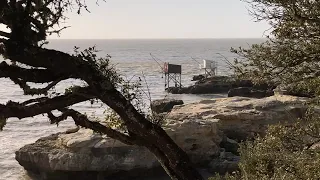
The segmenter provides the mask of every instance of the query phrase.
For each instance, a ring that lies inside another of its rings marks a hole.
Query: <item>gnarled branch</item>
[[[43,102],[51,98],[45,97],[40,97],[38,98],[32,99],[25,101],[22,103],[20,103],[21,105],[26,106],[31,104],[32,103],[36,103]]]
[[[44,68],[53,72],[56,74],[69,74],[76,78],[80,78],[82,74],[90,74],[92,70],[89,65],[89,64],[82,60],[82,58],[75,57],[63,52],[39,47],[35,46],[29,45],[20,46],[18,42],[8,41],[4,43],[6,48],[6,52],[5,56],[9,59],[13,61],[19,62],[33,67],[39,67]]]
[[[54,98],[40,99],[39,98],[20,103],[18,102],[9,101],[6,105],[2,104],[0,104],[0,117],[5,118],[16,117],[20,119],[28,117],[32,117],[38,115],[50,112],[54,110],[70,106],[74,104],[86,101],[94,98],[96,97],[92,95],[90,88],[86,87],[82,88],[79,88],[71,93],[67,93],[67,94],[55,97]],[[29,105],[27,105],[33,102],[39,102]]]
[[[42,88],[32,88],[23,80],[16,78],[10,78],[12,81],[20,86],[24,92],[25,95],[47,95],[49,90],[52,88],[62,80],[63,79],[59,79],[49,83],[46,87]]]
[[[44,83],[48,83],[54,81],[58,79],[62,79],[73,78],[72,74],[68,75],[61,74],[57,73],[53,73],[53,72],[47,69],[26,69],[18,66],[10,65],[9,65],[4,61],[0,63],[0,77],[13,78],[23,79],[25,82]]]
[[[51,122],[51,124],[56,124],[68,118],[68,117],[72,117],[76,125],[86,128],[88,128],[96,132],[103,134],[105,134],[111,138],[118,140],[123,143],[128,144],[126,145],[131,145],[135,144],[135,145],[139,144],[139,142],[131,136],[122,133],[109,127],[107,127],[97,122],[90,121],[86,115],[82,114],[79,112],[72,109],[63,108],[59,110],[63,113],[59,116],[58,117],[54,116],[51,112],[47,113],[49,118]]]

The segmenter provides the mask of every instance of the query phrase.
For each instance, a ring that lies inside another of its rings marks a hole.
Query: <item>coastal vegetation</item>
[[[92,47],[81,51],[76,47],[75,54],[69,54],[59,51],[45,48],[43,45],[47,43],[46,39],[49,35],[63,31],[66,27],[61,26],[66,18],[65,13],[73,10],[79,14],[83,11],[89,11],[84,0],[0,0],[0,22],[2,26],[6,26],[9,31],[0,31],[0,53],[5,59],[0,65],[0,77],[9,78],[23,90],[25,95],[31,95],[31,98],[23,102],[16,102],[12,99],[5,104],[0,104],[0,124],[3,129],[7,119],[13,117],[21,119],[43,114],[47,116],[52,124],[57,124],[71,116],[77,126],[91,129],[99,133],[104,134],[125,144],[141,146],[146,148],[153,153],[167,173],[172,179],[187,180],[198,180],[203,179],[194,167],[186,153],[176,144],[158,124],[153,122],[148,115],[139,110],[138,94],[134,92],[134,88],[121,78],[117,73],[115,69],[109,62],[110,57],[100,58],[95,55],[96,49]],[[116,129],[91,120],[84,114],[69,106],[82,102],[100,100],[114,111],[126,131]],[[63,94],[54,93],[52,89],[62,81],[70,78],[81,80],[86,85],[80,86],[67,87]],[[35,87],[29,82],[46,84],[46,87],[40,88]]]
[[[320,81],[319,61],[320,55],[320,1],[307,0],[303,1],[299,0],[248,0],[247,2],[250,7],[250,12],[257,21],[267,21],[272,27],[267,41],[261,44],[252,45],[250,49],[232,49],[233,52],[238,54],[239,58],[235,60],[235,67],[236,73],[240,78],[244,78],[252,80],[256,83],[266,82],[270,84],[281,85],[285,90],[289,90],[294,94],[303,94],[313,98],[309,104],[309,109],[305,115],[295,123],[286,123],[270,126],[265,136],[258,137],[254,142],[246,142],[241,145],[240,151],[241,159],[239,165],[239,171],[225,176],[218,176],[211,179],[288,179],[292,180],[299,179],[319,179],[320,175],[320,152],[319,148],[320,136],[320,121],[317,106],[319,105]]]
[[[310,179],[317,179],[320,175],[320,156],[319,147],[320,137],[319,133],[320,127],[320,121],[319,117],[311,112],[308,112],[306,116],[295,123],[287,123],[269,126],[265,136],[256,138],[253,142],[248,141],[240,145],[239,153],[240,151],[239,171],[223,176],[218,175],[210,180],[247,180],[256,179],[267,180],[272,179],[276,180],[281,179],[296,180],[301,179],[305,180]]]
[[[257,83],[262,82],[266,82],[277,85],[282,84],[294,86],[296,91],[304,91],[317,95],[320,93],[319,78],[320,70],[319,58],[320,40],[319,36],[320,20],[320,2],[311,0],[302,1],[296,0],[292,0],[288,1],[284,0],[245,0],[249,5],[252,16],[258,21],[265,21],[269,23],[272,28],[266,31],[269,35],[267,41],[261,44],[254,44],[248,49],[238,48],[240,49],[231,49],[234,53],[238,54],[240,58],[236,59],[235,64],[236,73],[239,77],[251,79]]]

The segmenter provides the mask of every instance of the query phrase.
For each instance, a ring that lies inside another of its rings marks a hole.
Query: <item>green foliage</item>
[[[96,55],[98,51],[94,45],[93,47],[88,48],[81,51],[79,47],[74,47],[75,56],[85,60],[85,61],[89,62],[91,66],[99,72],[100,72],[102,76],[107,77],[113,86],[136,108],[139,113],[143,114],[146,118],[152,122],[160,125],[164,118],[165,117],[155,116],[150,107],[151,100],[151,96],[149,90],[146,91],[141,88],[143,83],[148,87],[147,82],[143,74],[144,83],[142,78],[135,75],[130,78],[129,79],[125,77],[120,75],[117,71],[115,66],[111,64],[110,60],[111,56],[109,54],[104,58],[100,58]],[[107,108],[104,113],[105,115],[104,122],[110,127],[121,130],[125,131],[126,129],[120,117],[116,112],[111,109]],[[79,87],[77,86],[73,86],[66,89],[64,93],[68,93],[75,92]],[[145,101],[149,99],[149,103]]]
[[[113,110],[109,108],[107,108],[104,113],[105,114],[104,121],[103,121],[107,126],[112,128],[115,129],[122,131],[126,131],[126,128],[124,124],[118,114]]]
[[[259,137],[253,142],[245,142],[240,146],[240,150],[241,159],[239,164],[240,170],[236,175],[224,177],[214,177],[217,179],[237,179],[250,180],[255,179],[268,180],[272,179],[299,180],[318,179],[320,175],[320,117],[316,114],[309,112],[306,117],[293,124],[285,124],[271,125],[268,129],[265,137]]]
[[[251,14],[259,21],[267,21],[272,27],[268,41],[261,44],[256,44],[247,49],[240,48],[230,50],[241,57],[235,60],[235,70],[237,75],[242,78],[248,78],[258,82],[268,82],[274,84],[291,84],[298,88],[303,88],[306,92],[311,91],[317,94],[320,92],[320,82],[319,78],[320,72],[320,66],[319,62],[320,54],[320,1],[307,0],[303,1],[299,0],[276,0],[249,0],[248,2],[251,7]]]
[[[116,70],[115,66],[113,66],[110,62],[110,60],[111,56],[109,55],[103,58],[104,57],[98,57],[97,54],[98,51],[95,46],[87,48],[81,51],[80,51],[79,47],[74,47],[74,52],[75,52],[74,56],[78,57],[79,60],[88,62],[92,68],[101,73],[101,75],[108,78],[110,80],[107,82],[111,82],[112,86],[117,87],[118,87],[118,85],[123,83],[124,81],[123,79]],[[81,63],[80,61],[79,64]]]
[[[208,180],[238,180],[239,177],[237,175],[233,175],[227,174],[223,176],[222,176],[218,174],[216,174],[216,176],[208,178]]]
[[[71,86],[67,88],[66,88],[64,93],[67,94],[77,92],[77,90],[81,87],[77,86]]]
[[[319,61],[320,57],[320,1],[308,0],[243,0],[251,6],[251,14],[255,17],[257,21],[267,21],[272,27],[267,41],[260,44],[255,44],[247,49],[240,48],[236,49],[232,48],[231,51],[239,55],[239,58],[235,59],[235,68],[236,75],[240,78],[250,79],[257,83],[266,82],[272,84],[289,86],[288,90],[295,94],[311,94],[316,96],[320,96],[320,65]],[[318,112],[308,112],[304,118],[292,124],[287,123],[283,124],[273,125],[269,127],[264,137],[258,137],[255,141],[243,143],[239,149],[241,157],[239,165],[240,171],[231,176],[229,175],[223,177],[217,176],[212,179],[238,179],[249,180],[258,179],[264,180],[275,179],[296,180],[319,179],[320,175],[320,118]],[[317,103],[318,99],[312,102]]]

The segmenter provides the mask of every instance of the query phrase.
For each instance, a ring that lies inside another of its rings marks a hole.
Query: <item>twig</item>
[[[0,31],[0,36],[7,37],[5,38],[10,38],[10,35],[12,34],[2,31]]]

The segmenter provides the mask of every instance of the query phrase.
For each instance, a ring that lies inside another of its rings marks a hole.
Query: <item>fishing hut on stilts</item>
[[[210,60],[205,60],[204,58],[203,63],[203,65],[199,64],[199,68],[202,70],[204,70],[205,76],[205,78],[212,77],[217,75],[217,69],[218,65],[216,61]]]
[[[165,76],[165,90],[166,90],[171,87],[169,86],[173,84],[175,85],[173,87],[177,88],[181,88],[183,87],[181,83],[181,78],[182,70],[181,65],[171,64],[167,62],[164,62],[160,60],[154,56],[150,53],[150,55],[153,59],[159,65],[162,70],[162,72]]]
[[[182,73],[181,65],[170,64],[166,62],[164,65],[163,72],[165,76],[165,89],[170,88],[170,82],[172,82],[174,83],[174,87],[178,87],[180,88],[182,87],[181,80],[181,71]]]
[[[204,72],[204,78],[208,78],[210,77],[217,76],[218,68],[218,63],[215,61],[211,60],[203,59],[203,63],[201,63],[196,59],[191,57],[193,61],[194,60],[199,66],[199,69]],[[202,76],[203,76],[203,75],[199,75]]]

